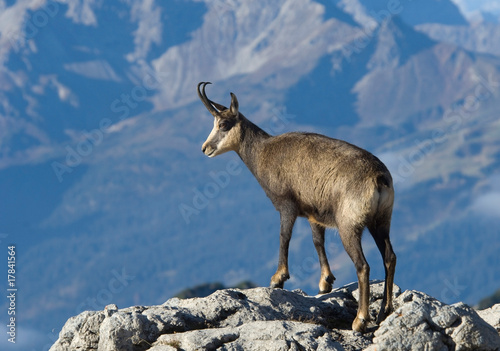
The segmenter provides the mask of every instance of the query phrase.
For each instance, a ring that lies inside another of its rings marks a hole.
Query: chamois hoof
[[[271,281],[270,288],[274,288],[283,289],[284,286],[284,282],[278,283],[272,283]]]
[[[388,306],[384,308],[383,307],[381,308],[379,313],[377,317],[376,324],[378,325],[384,321],[388,315],[389,315],[393,312],[393,308],[392,306]]]
[[[352,330],[357,332],[364,333],[366,330],[368,324],[368,320],[361,318],[356,317],[352,325]]]
[[[319,283],[319,294],[324,294],[328,293],[332,291],[332,287],[335,280],[335,277],[332,275],[322,278],[324,277],[322,277]]]
[[[319,294],[327,294],[331,292],[332,290],[332,286],[325,288],[320,288],[320,289],[318,293]]]
[[[271,288],[278,288],[283,289],[284,285],[284,282],[290,278],[289,274],[284,273],[277,276],[276,275],[276,274],[272,277],[270,285]]]

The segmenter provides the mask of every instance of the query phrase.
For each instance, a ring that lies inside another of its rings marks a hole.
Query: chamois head
[[[231,92],[231,104],[229,108],[214,102],[208,99],[205,92],[205,88],[207,84],[212,84],[209,82],[200,82],[198,85],[198,95],[205,106],[214,117],[214,126],[206,141],[203,143],[202,150],[207,157],[213,157],[229,151],[237,151],[239,146],[240,134],[240,124],[241,120],[238,110],[238,102],[236,96]]]

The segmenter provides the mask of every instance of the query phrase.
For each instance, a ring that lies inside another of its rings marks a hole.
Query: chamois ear
[[[238,101],[235,94],[231,93],[230,92],[231,98],[230,112],[235,116],[233,117],[237,117],[239,113],[238,111],[238,107],[239,107]]]
[[[218,103],[214,102],[210,100],[210,101],[215,108],[219,110],[219,112],[221,112],[227,110],[227,106],[226,108],[225,106]]]

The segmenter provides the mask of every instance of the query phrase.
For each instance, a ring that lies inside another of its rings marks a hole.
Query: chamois
[[[362,250],[361,239],[364,228],[368,228],[381,253],[385,268],[385,284],[382,306],[377,319],[378,324],[392,311],[392,294],[396,260],[389,236],[394,194],[391,175],[385,165],[376,157],[367,151],[344,141],[313,133],[294,132],[272,136],[247,119],[239,111],[237,97],[231,92],[231,103],[229,108],[208,99],[205,90],[207,82],[200,82],[197,88],[199,98],[214,117],[214,126],[201,150],[210,158],[229,151],[235,151],[258,181],[280,215],[280,243],[278,267],[271,279],[271,287],[282,288],[289,277],[288,262],[288,250],[294,224],[298,216],[308,218],[312,231],[313,242],[318,254],[321,267],[319,286],[320,293],[330,293],[335,278],[330,269],[324,246],[325,227],[337,228],[344,247],[356,267],[360,294],[357,315],[352,324],[353,330],[364,332],[369,321],[369,267]]]

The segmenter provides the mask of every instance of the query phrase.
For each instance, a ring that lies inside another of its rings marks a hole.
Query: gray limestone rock
[[[481,319],[472,308],[462,303],[447,305],[423,293],[416,291],[406,291],[397,298],[395,304],[400,306],[383,322],[374,334],[373,344],[367,349],[380,351],[385,350],[416,350],[500,350],[500,337],[494,328]]]
[[[350,284],[325,295],[309,296],[300,291],[265,288],[257,288],[245,290],[233,289],[220,290],[207,297],[186,299],[173,298],[159,306],[135,306],[119,310],[115,305],[109,305],[102,311],[86,311],[67,321],[50,351],[90,350],[106,351],[117,350],[123,351],[222,350],[464,350],[500,350],[500,337],[495,329],[487,323],[471,308],[463,304],[447,305],[421,292],[407,291],[402,294],[398,286],[394,286],[395,310],[378,328],[373,322],[366,334],[355,333],[350,329],[357,310],[357,284]],[[370,316],[376,318],[383,294],[383,282],[371,282]],[[499,308],[479,313],[498,325]]]
[[[193,350],[197,349],[234,351],[239,350],[257,351],[268,350],[345,350],[337,340],[339,334],[321,325],[287,321],[257,321],[247,323],[235,328],[231,327],[199,330],[183,333],[162,335],[154,345],[167,345],[186,350]]]
[[[489,308],[482,310],[477,311],[478,315],[489,324],[492,326],[500,333],[500,304],[497,304]]]

